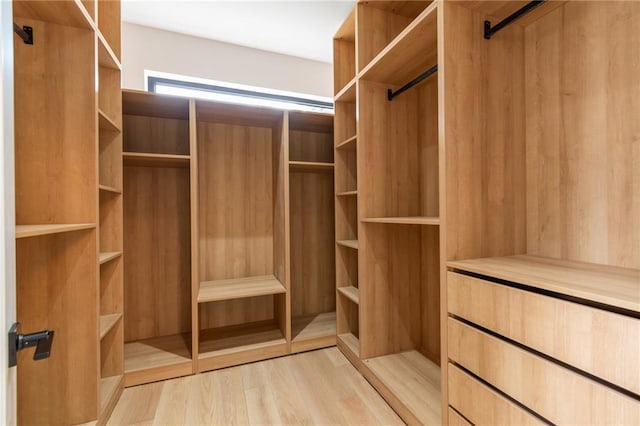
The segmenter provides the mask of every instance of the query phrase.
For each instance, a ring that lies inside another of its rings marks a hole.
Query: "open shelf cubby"
[[[350,82],[355,78],[357,72],[356,67],[356,15],[354,8],[335,35],[333,40],[334,64],[334,93],[337,94]]]

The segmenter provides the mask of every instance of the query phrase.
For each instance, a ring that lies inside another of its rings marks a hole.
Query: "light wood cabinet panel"
[[[640,403],[636,400],[581,375],[456,320],[449,317],[448,324],[448,347],[450,360],[459,364],[540,415],[555,424],[637,424],[640,420]]]
[[[496,425],[536,425],[541,426],[545,424],[542,420],[531,414],[511,401],[467,374],[455,365],[449,364],[448,370],[449,404],[457,410],[476,426],[485,425],[489,426]],[[449,419],[451,423],[451,412]]]
[[[640,350],[640,320],[626,316],[526,291],[455,273],[448,272],[448,308],[449,312],[518,342],[635,393],[640,395],[640,363],[638,357]]]

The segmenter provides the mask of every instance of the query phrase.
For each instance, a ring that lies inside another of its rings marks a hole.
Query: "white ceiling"
[[[351,9],[354,2],[350,0],[316,1],[309,0],[287,1],[277,1],[159,0],[122,0],[122,19],[127,22],[274,52],[326,62],[332,62],[332,37]]]

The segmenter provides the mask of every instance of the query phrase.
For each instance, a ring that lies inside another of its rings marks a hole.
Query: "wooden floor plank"
[[[191,376],[133,387],[125,389],[108,423],[114,425],[221,424],[230,425],[323,424],[350,425],[356,424],[377,425],[403,425],[401,420],[374,389],[357,371],[336,348],[325,349],[287,356]]]

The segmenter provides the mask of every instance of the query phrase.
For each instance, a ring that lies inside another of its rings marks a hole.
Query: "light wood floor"
[[[370,385],[335,347],[201,374],[182,378],[125,389],[109,421],[108,425],[178,425],[182,424],[195,425],[278,425],[282,424],[351,425],[403,424],[401,420]]]

